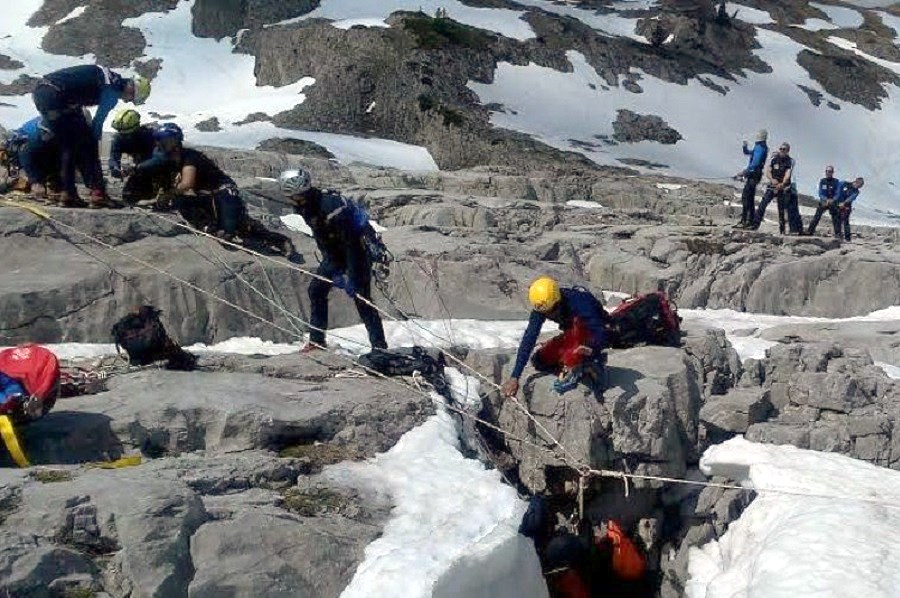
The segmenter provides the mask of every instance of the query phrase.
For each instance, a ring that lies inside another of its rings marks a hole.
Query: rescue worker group
[[[105,121],[119,102],[142,105],[151,93],[151,83],[143,77],[128,78],[100,65],[81,65],[49,73],[37,82],[32,96],[39,115],[22,125],[5,144],[6,162],[17,160],[19,175],[13,187],[49,204],[65,207],[111,208],[129,206],[177,210],[190,225],[227,242],[261,246],[291,259],[296,255],[288,236],[271,231],[250,217],[237,185],[214,161],[196,149],[185,147],[183,130],[174,122],[142,124],[140,112],[129,106],[115,113],[111,125],[115,131],[108,162],[109,176],[124,181],[120,203],[108,196],[100,159],[99,144]],[[327,297],[332,287],[340,288],[353,298],[373,349],[387,348],[381,316],[371,303],[373,251],[383,248],[362,207],[335,191],[315,188],[309,171],[299,168],[283,171],[277,181],[281,191],[310,227],[323,258],[308,289],[311,305],[309,342],[303,349],[304,353],[324,346],[328,315]],[[562,393],[584,380],[599,380],[609,318],[602,305],[584,288],[561,288],[552,278],[540,277],[529,288],[529,298],[533,311],[510,378],[503,385],[504,394],[515,395],[519,389],[519,378],[534,348],[543,323],[547,318],[559,323],[564,334],[541,346],[531,363],[540,371],[555,371],[561,375],[555,387]],[[818,188],[819,207],[805,232],[800,218],[795,180],[796,163],[786,142],[768,160],[767,131],[760,130],[751,149],[745,141],[742,152],[749,156],[749,165],[734,178],[745,180],[739,228],[758,229],[773,198],[777,202],[780,233],[812,235],[825,211],[831,215],[834,236],[850,240],[850,215],[865,181],[860,177],[848,182],[835,178],[833,166],[828,166]],[[76,169],[90,193],[86,203],[79,197],[76,186]],[[757,185],[764,179],[768,182],[759,204],[755,205]],[[122,157],[128,155],[132,164],[123,166]],[[96,107],[93,118],[86,109]]]

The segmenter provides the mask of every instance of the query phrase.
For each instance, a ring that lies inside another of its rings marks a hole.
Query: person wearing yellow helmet
[[[588,374],[598,377],[604,363],[603,351],[605,347],[606,333],[605,326],[608,316],[602,304],[587,290],[581,287],[563,288],[551,277],[543,276],[536,279],[530,286],[528,295],[532,310],[526,330],[520,342],[516,360],[510,378],[502,385],[502,393],[507,396],[515,396],[519,389],[519,379],[535,347],[543,324],[548,320],[558,323],[563,332],[540,346],[532,359],[532,365],[537,371],[557,374],[559,378],[554,384],[554,389],[561,394],[573,388]]]
[[[134,204],[142,200],[149,200],[155,196],[161,185],[162,176],[168,178],[168,172],[172,169],[143,169],[137,172],[134,167],[151,159],[156,148],[155,127],[150,125],[142,125],[140,113],[131,108],[125,108],[116,113],[112,121],[112,126],[116,133],[112,140],[108,164],[110,176],[117,179],[127,179],[122,191],[122,199],[127,204]],[[122,155],[128,155],[132,161],[132,167],[123,169],[122,162]]]

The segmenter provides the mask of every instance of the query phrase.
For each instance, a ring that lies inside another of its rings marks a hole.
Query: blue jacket
[[[591,333],[592,337],[589,346],[597,353],[605,348],[605,323],[606,315],[599,302],[589,291],[578,288],[562,288],[561,292],[562,298],[558,314],[551,319],[559,324],[561,330],[566,330],[572,325],[573,319],[577,317],[581,319]],[[537,311],[532,311],[526,330],[520,343],[515,364],[511,375],[514,379],[520,377],[535,346],[542,327],[549,316]]]
[[[746,170],[748,174],[753,173],[761,174],[764,168],[768,153],[767,145],[765,141],[757,141],[752,149],[745,147],[743,149],[744,154],[750,156],[749,162]]]
[[[10,401],[17,401],[29,395],[24,388],[17,380],[6,375],[0,372],[0,411],[8,410]]]
[[[851,207],[858,197],[860,190],[853,186],[852,181],[844,181],[839,183],[836,198],[836,203],[846,203]]]
[[[95,138],[99,140],[102,135],[103,125],[108,115],[121,98],[128,80],[107,68],[95,65],[83,65],[58,70],[44,76],[44,80],[58,90],[63,98],[68,104],[80,106],[98,106],[91,126]]]
[[[836,197],[840,183],[840,181],[834,177],[825,177],[820,180],[818,188],[818,198],[820,202],[823,202],[832,200]]]
[[[50,139],[45,137],[46,133],[41,130],[40,125],[42,117],[35,117],[22,125],[12,134],[20,142],[18,153],[19,163],[31,182],[42,182],[48,173],[42,172],[38,163],[37,154],[46,149],[54,142]]]

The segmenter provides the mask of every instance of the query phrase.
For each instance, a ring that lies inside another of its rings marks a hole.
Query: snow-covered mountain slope
[[[123,19],[123,26],[138,29],[146,41],[145,53],[133,63],[159,63],[160,67],[153,81],[153,93],[141,112],[157,119],[176,121],[184,128],[188,142],[238,148],[252,148],[265,139],[281,137],[305,139],[322,145],[345,163],[356,161],[411,170],[433,170],[437,167],[426,149],[389,140],[280,129],[265,119],[241,124],[251,115],[272,115],[292,108],[304,101],[303,90],[315,81],[308,76],[284,87],[258,86],[254,75],[255,57],[234,52],[234,39],[215,40],[197,37],[192,33],[192,11],[194,0],[179,1],[173,11],[146,12],[137,18]],[[0,53],[18,62],[18,68],[0,70],[0,86],[12,83],[21,77],[38,77],[51,70],[96,61],[93,55],[74,57],[48,53],[41,48],[49,27],[31,27],[26,24],[43,4],[43,0],[23,0],[4,10],[4,17],[0,22]],[[16,127],[36,114],[30,93],[0,95],[0,126]],[[54,24],[58,25],[79,18],[88,18],[82,6]],[[214,117],[218,124],[202,131],[195,126]],[[130,67],[121,72],[135,73]]]

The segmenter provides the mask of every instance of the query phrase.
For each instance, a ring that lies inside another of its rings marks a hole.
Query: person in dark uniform
[[[282,193],[295,203],[295,212],[301,215],[311,230],[317,245],[322,254],[322,260],[316,272],[320,278],[314,278],[309,285],[308,292],[311,303],[309,343],[303,348],[303,353],[325,346],[325,332],[328,322],[328,294],[333,286],[343,289],[355,302],[358,313],[367,331],[372,349],[387,349],[382,320],[377,310],[368,303],[371,299],[372,261],[367,246],[376,235],[364,210],[336,191],[318,189],[312,185],[311,175],[304,169],[291,169],[281,173],[278,181]]]
[[[124,109],[115,115],[111,124],[116,133],[112,140],[108,164],[110,176],[116,179],[126,179],[122,192],[122,200],[131,206],[139,201],[153,199],[157,192],[165,183],[159,179],[167,174],[166,169],[156,170],[145,168],[139,172],[133,167],[152,159],[156,147],[155,126],[141,124],[141,115],[135,109]],[[132,159],[132,167],[123,169],[122,160],[124,154]]]
[[[851,241],[850,217],[853,205],[858,198],[864,183],[863,177],[857,177],[853,182],[847,181],[840,183],[836,195],[835,202],[838,210],[839,218],[839,236],[841,233],[845,241]]]
[[[774,197],[777,201],[779,220],[779,229],[781,234],[785,234],[786,217],[786,194],[790,192],[792,165],[792,159],[790,155],[790,145],[785,142],[779,148],[766,167],[766,177],[769,182],[757,210],[753,225],[754,230],[758,229],[764,218],[766,209]]]
[[[227,175],[208,157],[200,151],[183,146],[183,132],[176,123],[164,123],[157,130],[155,134],[159,150],[151,159],[138,165],[137,172],[167,168],[175,174],[173,190],[175,197],[174,206],[191,225],[208,233],[216,235],[229,242],[234,242],[237,235],[244,244],[259,243],[292,259],[295,253],[293,245],[287,236],[268,230],[258,222],[249,217],[246,207],[235,182]]]
[[[144,78],[125,78],[105,67],[94,65],[84,65],[59,70],[45,75],[36,85],[33,95],[35,105],[56,137],[60,150],[61,203],[69,206],[80,205],[75,184],[75,171],[77,167],[90,191],[90,206],[99,208],[111,205],[107,196],[99,156],[99,146],[103,125],[110,111],[121,100],[138,104],[144,102],[150,93],[150,83]],[[98,106],[90,126],[84,119],[83,109],[92,106]]]

